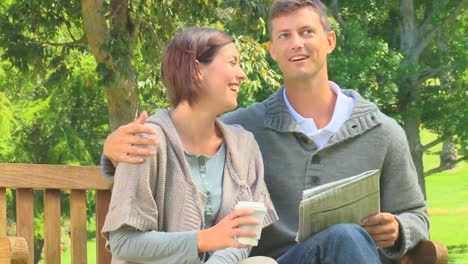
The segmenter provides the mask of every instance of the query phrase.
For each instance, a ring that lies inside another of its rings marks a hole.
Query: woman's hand
[[[198,239],[198,251],[201,252],[214,251],[230,247],[239,248],[245,248],[250,247],[235,240],[235,237],[241,236],[256,237],[257,233],[254,231],[238,229],[238,227],[242,225],[257,225],[259,224],[258,220],[253,217],[246,217],[254,214],[256,212],[251,209],[237,209],[229,214],[214,226],[208,229],[199,231],[197,235]]]

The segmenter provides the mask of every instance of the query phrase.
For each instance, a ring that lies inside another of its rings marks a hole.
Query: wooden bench
[[[0,164],[0,263],[32,263],[34,257],[33,196],[32,189],[44,189],[44,256],[46,264],[53,264],[60,263],[60,190],[70,190],[70,222],[72,263],[87,263],[86,199],[85,192],[96,190],[96,236],[97,246],[95,263],[101,264],[110,263],[111,257],[109,253],[105,248],[105,241],[99,233],[104,221],[110,199],[111,182],[107,181],[101,176],[99,167],[25,164]],[[419,245],[396,263],[403,264],[448,264],[448,252],[446,246],[438,241],[421,241]],[[16,189],[16,221],[17,232],[16,237],[6,237],[6,188]]]
[[[86,191],[96,191],[96,260],[90,262],[102,264],[111,262],[111,256],[105,248],[105,241],[100,234],[100,231],[107,213],[112,183],[101,176],[100,167],[22,164],[0,164],[0,263],[33,263],[34,255],[33,195],[33,189],[39,189],[44,190],[44,257],[45,263],[52,264],[60,263],[61,253],[61,211],[60,190],[70,190],[70,224],[71,246],[71,258],[73,264],[82,263],[87,263],[87,244]],[[6,188],[16,189],[16,237],[6,237]]]

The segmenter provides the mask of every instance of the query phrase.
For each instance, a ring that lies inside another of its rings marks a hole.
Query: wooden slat
[[[0,188],[0,237],[6,236],[6,189],[4,188]]]
[[[54,189],[46,189],[44,195],[44,235],[45,233],[44,242],[44,253],[45,263],[56,263],[60,264],[61,258],[60,259],[61,249],[61,221],[60,190]]]
[[[29,252],[29,263],[33,263],[34,255],[34,233],[33,210],[33,189],[17,189],[16,194],[16,204],[17,224],[16,228],[18,237],[22,237],[26,240]]]
[[[11,263],[11,247],[8,238],[0,236],[0,263]]]
[[[53,189],[78,189],[83,190],[87,189],[92,190],[107,190],[111,188],[112,182],[102,177],[99,167],[95,166],[73,166],[57,165],[35,164],[26,164],[0,163],[0,187],[13,188]]]
[[[86,192],[83,190],[72,190],[70,197],[70,219],[71,239],[72,241],[71,246],[72,260],[72,264],[87,264],[87,243],[86,220]]]
[[[96,241],[97,263],[102,264],[107,264],[111,263],[111,254],[105,248],[106,240],[102,237],[101,232],[109,206],[111,195],[111,191],[96,191]]]

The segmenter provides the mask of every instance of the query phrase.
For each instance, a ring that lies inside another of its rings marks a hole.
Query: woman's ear
[[[203,74],[201,68],[201,63],[197,60],[195,60],[195,77],[197,81],[202,81],[203,79]]]

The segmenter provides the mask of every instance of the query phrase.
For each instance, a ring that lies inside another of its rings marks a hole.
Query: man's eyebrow
[[[310,29],[314,31],[316,30],[316,27],[310,25],[306,25],[299,28],[301,30],[307,29]]]
[[[276,31],[278,32],[274,32],[275,34],[288,32],[291,30],[289,29],[282,29],[280,30]]]

